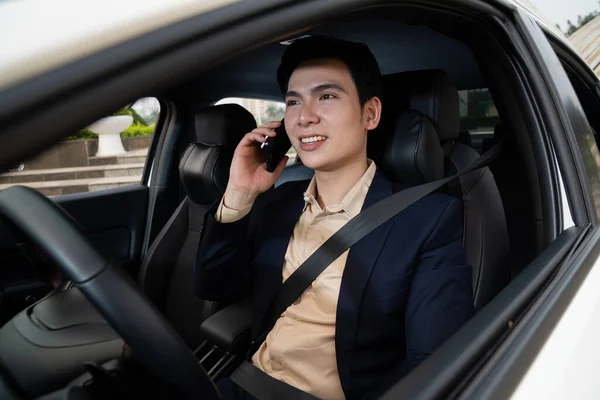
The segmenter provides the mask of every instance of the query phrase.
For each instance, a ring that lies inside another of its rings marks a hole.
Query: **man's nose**
[[[311,124],[315,124],[319,122],[319,118],[315,108],[314,102],[310,101],[303,104],[299,114],[298,123],[301,126],[307,126]]]

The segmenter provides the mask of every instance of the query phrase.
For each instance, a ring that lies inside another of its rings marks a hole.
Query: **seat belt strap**
[[[466,167],[449,177],[409,188],[383,199],[362,211],[348,222],[333,235],[293,272],[282,285],[266,314],[261,331],[262,333],[253,344],[252,353],[258,348],[277,320],[285,311],[327,267],[352,246],[364,237],[414,203],[448,183],[472,171],[486,166],[500,154],[502,142],[500,141]]]
[[[231,374],[230,379],[235,383],[257,399],[262,400],[277,400],[281,399],[292,400],[315,400],[317,398],[284,382],[277,380],[256,367],[248,361],[243,361],[241,365]]]

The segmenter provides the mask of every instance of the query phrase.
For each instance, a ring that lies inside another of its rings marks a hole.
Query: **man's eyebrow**
[[[286,98],[289,97],[300,97],[299,93],[295,91],[287,91],[284,97]]]
[[[311,91],[313,94],[328,90],[337,90],[346,93],[346,92],[341,85],[331,82],[333,83],[326,83],[318,85],[312,88]],[[286,98],[289,97],[301,97],[299,93],[295,91],[287,91],[284,97]]]
[[[328,90],[332,90],[331,89],[340,91],[346,93],[346,92],[342,87],[341,85],[331,82],[333,83],[326,83],[318,85],[312,88],[311,91],[313,93],[317,93]]]

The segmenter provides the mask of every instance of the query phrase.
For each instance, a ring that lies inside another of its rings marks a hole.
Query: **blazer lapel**
[[[369,280],[370,275],[393,223],[390,219],[358,242],[350,249],[342,279],[337,309],[336,322],[336,348],[338,371],[342,386],[346,394],[349,393],[348,388],[350,381],[350,364],[352,345],[354,341],[363,291]],[[363,205],[363,210],[380,200],[391,195],[393,191],[392,184],[378,169],[372,182]]]

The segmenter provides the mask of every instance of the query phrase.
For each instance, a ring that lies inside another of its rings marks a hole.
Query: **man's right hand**
[[[272,187],[281,174],[288,160],[287,156],[283,158],[273,173],[267,171],[264,155],[260,145],[266,141],[265,136],[272,137],[276,136],[274,129],[280,126],[281,122],[277,121],[273,121],[265,124],[246,134],[236,148],[231,165],[229,181],[225,192],[223,201],[226,207],[236,210],[240,210],[252,204],[258,195],[266,191]]]

